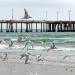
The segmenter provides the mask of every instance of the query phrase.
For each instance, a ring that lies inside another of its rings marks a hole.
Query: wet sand
[[[23,63],[25,62],[25,58],[23,59],[19,59],[19,56],[14,56],[10,54],[8,54],[8,60],[7,58],[4,62],[3,59],[0,59],[0,74],[3,75],[75,75],[75,64],[67,63],[65,62],[67,61],[61,61],[61,60],[59,61],[56,59],[57,60],[53,59],[55,60],[51,59],[49,62],[49,63],[46,61],[42,62],[42,61],[37,62],[30,59],[29,58],[28,64]],[[54,50],[53,54],[55,52]],[[29,57],[32,58],[34,57]]]
[[[49,65],[45,64],[47,65],[43,64],[25,64],[22,62],[18,63],[20,62],[14,62],[16,63],[12,62],[3,61],[5,62],[0,62],[0,74],[3,75],[75,75],[75,67],[73,66],[65,66],[53,65]]]
[[[39,49],[36,48],[38,47],[35,47],[37,50],[35,50],[37,51],[33,50],[28,51],[33,54],[38,55],[41,53],[43,55],[41,56],[42,60],[43,58],[46,60],[37,62],[36,60],[36,56],[30,56],[28,63],[29,64],[25,64],[25,58],[24,58],[20,60],[20,52],[15,51],[15,53],[13,49],[12,51],[8,50],[6,51],[5,49],[4,52],[7,52],[8,53],[7,57],[9,58],[7,59],[6,59],[4,62],[2,57],[3,56],[4,58],[4,55],[2,55],[1,57],[1,53],[0,55],[1,59],[0,57],[0,74],[3,75],[75,75],[75,52],[67,51],[61,51],[62,50],[59,48],[63,48],[63,49],[66,47],[58,47],[60,50],[60,51],[55,50],[54,51],[52,50],[48,52],[46,51],[48,50],[45,50],[41,52],[40,50],[40,46],[39,48],[38,46]],[[66,57],[64,56],[70,55],[71,53],[71,56]],[[4,51],[2,49],[1,52],[2,52]]]

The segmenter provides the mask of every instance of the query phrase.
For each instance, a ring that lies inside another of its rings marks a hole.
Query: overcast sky
[[[29,15],[33,17],[33,19],[45,19],[46,17],[46,13],[47,11],[47,16],[48,20],[57,20],[57,10],[59,14],[59,15],[58,19],[61,20],[68,20],[69,14],[69,9],[71,11],[70,15],[71,13],[71,20],[75,20],[75,0],[0,0],[0,19],[11,19],[12,10],[11,12],[12,7],[14,10],[14,19],[21,19],[19,18],[23,17],[24,13],[24,8],[26,8],[29,13]]]

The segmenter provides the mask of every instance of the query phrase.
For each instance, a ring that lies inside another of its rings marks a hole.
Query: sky
[[[0,0],[0,19],[11,19],[12,13],[12,7],[14,9],[13,14],[14,12],[14,19],[21,19],[19,18],[23,17],[24,13],[24,8],[26,8],[29,14],[32,18],[33,19],[41,20],[45,20],[46,18],[46,14],[47,16],[47,20],[57,20],[57,11],[58,13],[58,20],[69,20],[69,10],[70,12],[70,18],[71,20],[75,20],[75,0]]]

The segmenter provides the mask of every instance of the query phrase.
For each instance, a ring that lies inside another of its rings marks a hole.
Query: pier
[[[23,32],[23,30],[26,32],[33,32],[34,28],[33,29],[33,25],[35,25],[35,32],[39,32],[39,31],[40,30],[40,32],[71,32],[75,32],[75,21],[54,21],[40,20],[0,20],[0,32],[3,32],[4,27],[6,27],[5,30],[7,32],[18,32],[18,26],[20,26],[20,32]],[[40,29],[38,27],[39,25],[40,27]],[[24,27],[25,27],[25,28],[24,29]]]

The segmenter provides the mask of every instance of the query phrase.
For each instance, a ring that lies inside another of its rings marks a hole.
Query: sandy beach
[[[65,39],[63,38],[60,39],[59,38],[57,39],[56,38],[54,39],[53,37],[52,39],[49,40],[49,39],[48,40],[47,39],[45,40],[44,41],[46,41],[46,43],[44,43],[43,41],[41,41],[42,43],[40,43],[40,38],[38,37],[37,39],[39,38],[38,44],[35,38],[35,41],[32,41],[32,44],[29,43],[28,45],[25,47],[26,44],[25,44],[25,42],[22,42],[22,43],[17,43],[17,41],[14,41],[17,40],[17,37],[15,37],[15,40],[14,40],[14,38],[12,37],[10,38],[10,36],[9,37],[10,40],[12,38],[13,39],[13,42],[14,43],[12,47],[9,47],[9,41],[8,40],[5,40],[5,43],[0,44],[0,73],[1,75],[75,75],[75,46],[74,46],[74,42],[73,42],[74,40],[70,40],[68,41],[67,38]],[[25,57],[23,57],[22,59],[20,59],[22,54],[28,54],[28,57],[29,57],[27,63],[25,65],[26,55],[25,55]],[[55,49],[50,49],[51,46],[51,43],[52,43],[51,41],[54,41],[56,47]],[[72,43],[69,42],[69,41],[71,41]],[[49,37],[46,37],[46,38],[49,38]],[[69,44],[66,43],[69,42]],[[49,48],[50,50],[48,51]],[[32,45],[34,46],[32,47]],[[7,39],[7,36],[6,39]],[[64,42],[66,42],[64,43]],[[25,33],[24,33],[25,34]],[[5,37],[4,37],[5,38]],[[31,37],[30,37],[31,38]],[[33,37],[32,38],[33,38]],[[36,38],[36,37],[35,37]],[[43,37],[42,37],[43,38]],[[55,41],[54,41],[55,40]],[[59,44],[58,43],[59,43]]]
[[[0,62],[0,74],[3,75],[75,75],[75,66],[66,66],[52,65],[38,64],[29,64],[19,63],[15,62],[17,63],[12,62],[8,62],[4,61],[6,62]]]
[[[15,52],[9,50],[5,51],[5,49],[3,54],[2,50],[0,50],[2,53],[0,53],[0,74],[3,75],[74,75],[75,73],[75,64],[74,57],[75,59],[74,54],[75,53],[68,50],[67,51],[61,50],[62,48],[60,49],[59,47],[59,50],[54,50],[54,51],[52,50],[48,52],[45,50],[41,52],[40,50],[35,50],[37,51],[33,50],[29,50],[28,52],[32,54],[33,54],[37,55],[35,56],[30,55],[29,57],[28,64],[25,64],[25,58],[21,59],[20,60],[20,56],[21,52],[17,51],[19,52],[15,51]],[[8,59],[3,60],[4,56],[4,54],[6,51],[8,55],[7,54]],[[37,62],[37,57],[40,53],[42,54],[40,59],[42,60],[38,61]],[[65,56],[67,55],[72,55],[70,56]],[[40,48],[39,46],[38,48]]]

